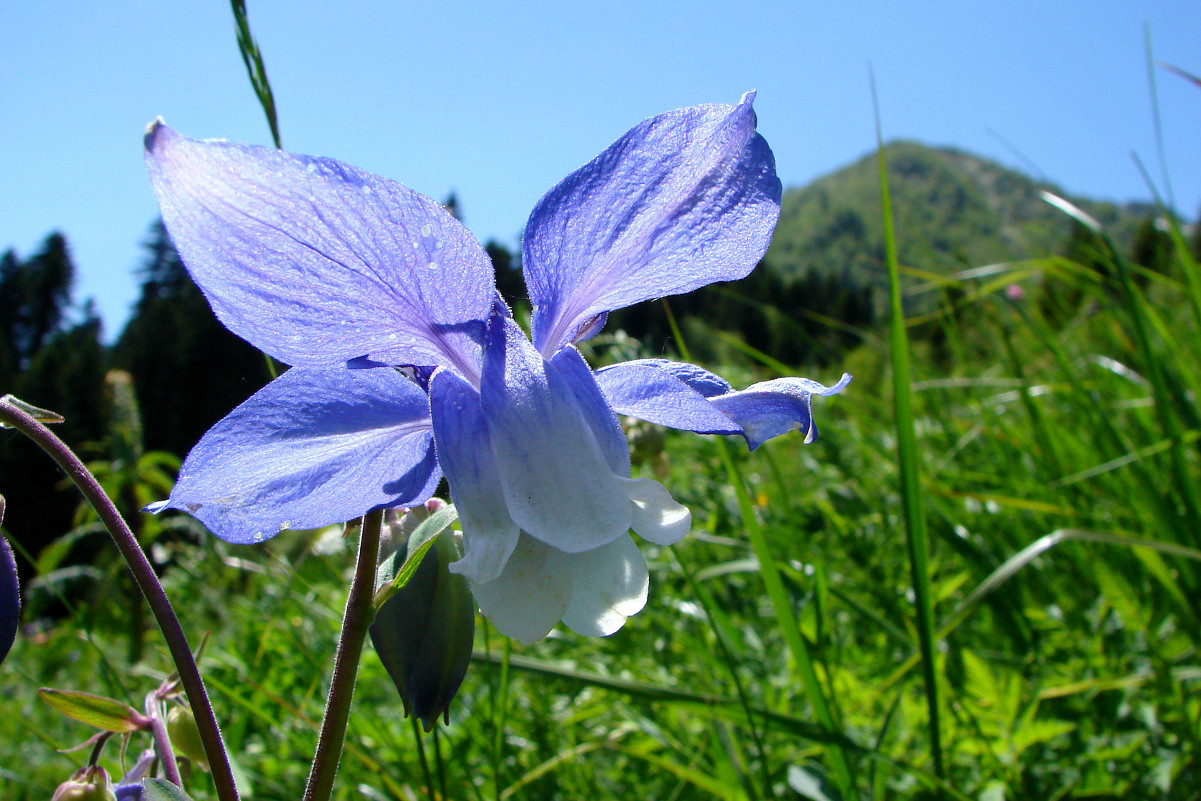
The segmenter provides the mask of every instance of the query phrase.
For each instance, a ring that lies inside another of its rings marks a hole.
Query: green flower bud
[[[460,557],[453,533],[448,530],[438,536],[407,583],[379,607],[369,632],[376,651],[398,690],[407,715],[411,714],[420,719],[425,730],[429,732],[440,715],[449,721],[449,706],[464,678],[470,659],[474,634],[475,604],[465,578],[449,572],[448,565]],[[391,582],[403,564],[409,548],[402,545],[381,564],[377,577],[377,586]]]
[[[193,712],[187,706],[173,706],[168,714],[167,723],[167,731],[173,747],[178,754],[187,758],[205,771],[209,770],[207,758]]]
[[[75,772],[70,779],[59,786],[52,797],[52,801],[116,801],[116,797],[109,777],[104,768],[97,766],[87,766]]]

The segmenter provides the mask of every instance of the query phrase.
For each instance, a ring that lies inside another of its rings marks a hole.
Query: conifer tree
[[[104,432],[103,378],[107,360],[101,337],[101,322],[90,302],[79,311],[80,322],[69,324],[72,310],[71,296],[75,270],[65,236],[54,232],[35,255],[23,262],[12,250],[0,259],[0,394],[11,393],[35,405],[55,411],[65,418],[55,433],[86,454],[89,444],[102,440]],[[0,473],[9,502],[4,525],[26,552],[34,553],[71,527],[75,502],[73,489],[62,488],[61,473],[30,441],[12,434],[0,436]]]

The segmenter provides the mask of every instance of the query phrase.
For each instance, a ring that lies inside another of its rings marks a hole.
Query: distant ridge
[[[1072,221],[1040,198],[1040,189],[1064,196],[1099,220],[1120,245],[1128,246],[1140,221],[1154,213],[1154,206],[1144,203],[1114,204],[1067,195],[1052,185],[968,152],[899,140],[885,146],[900,261],[904,265],[943,273],[1004,261],[1062,253],[1072,230]],[[798,280],[811,272],[835,277],[852,285],[886,287],[877,159],[874,151],[852,164],[827,175],[802,188],[790,188],[784,193],[780,220],[765,260],[786,280]]]

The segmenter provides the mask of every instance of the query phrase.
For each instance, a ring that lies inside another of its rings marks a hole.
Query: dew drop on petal
[[[432,232],[432,227],[428,224],[424,224],[420,230],[422,236],[426,237],[430,236]]]
[[[432,261],[427,265],[429,270],[435,270],[438,268],[438,264]]]

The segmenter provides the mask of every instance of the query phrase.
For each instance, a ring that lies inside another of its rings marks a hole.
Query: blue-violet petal
[[[664,360],[638,360],[609,366],[595,372],[597,382],[609,403],[617,413],[674,428],[709,434],[742,434],[742,428],[716,408],[704,392],[724,387],[717,395],[734,390],[715,375],[689,364],[668,362]],[[694,373],[701,374],[709,380],[689,381]]]
[[[611,470],[618,476],[629,477],[631,470],[628,442],[617,417],[599,386],[593,373],[579,352],[572,346],[567,346],[554,356],[550,364],[569,384],[583,415],[599,445]]]
[[[478,370],[482,325],[496,296],[490,260],[471,234],[438,203],[399,184],[331,159],[307,157],[269,148],[187,139],[156,121],[146,135],[146,160],[164,221],[187,268],[224,324],[259,348],[291,365],[332,365],[363,357],[385,364],[450,365],[472,378]]]
[[[444,369],[435,373],[430,383],[430,401],[434,435],[440,464],[447,479],[452,499],[458,510],[463,536],[464,556],[449,566],[451,571],[465,576],[473,582],[490,582],[499,575],[518,541],[518,528],[509,513],[478,391],[455,373]]]
[[[169,500],[153,509],[172,508],[188,511],[222,539],[239,543],[258,542],[286,528],[313,528],[356,518],[370,510],[422,503],[431,496],[441,478],[435,454],[427,396],[413,383],[392,369],[300,368],[291,368],[215,424],[189,453]]]
[[[586,165],[560,182],[538,202],[529,219],[523,237],[523,268],[533,309],[532,327],[535,346],[548,358],[564,345],[598,331],[598,316],[641,301],[688,291],[713,282],[741,278],[750,273],[766,250],[779,213],[781,188],[770,147],[755,130],[754,93],[748,93],[738,105],[705,105],[671,111],[642,122]]]
[[[713,398],[713,405],[739,425],[750,449],[754,450],[767,440],[798,428],[804,432],[806,443],[812,442],[817,436],[817,428],[812,419],[812,397],[816,395],[827,396],[839,393],[850,383],[851,376],[845,373],[836,385],[828,387],[806,378],[781,378],[755,384],[745,390]]]
[[[818,434],[812,418],[812,396],[838,394],[852,379],[847,374],[831,388],[806,378],[781,378],[755,384],[745,390],[735,391],[723,379],[694,365],[657,359],[646,359],[618,364],[596,371],[597,382],[609,403],[617,413],[680,429],[709,434],[742,434],[752,451],[769,439],[795,429],[804,430],[806,442],[811,442]]]

